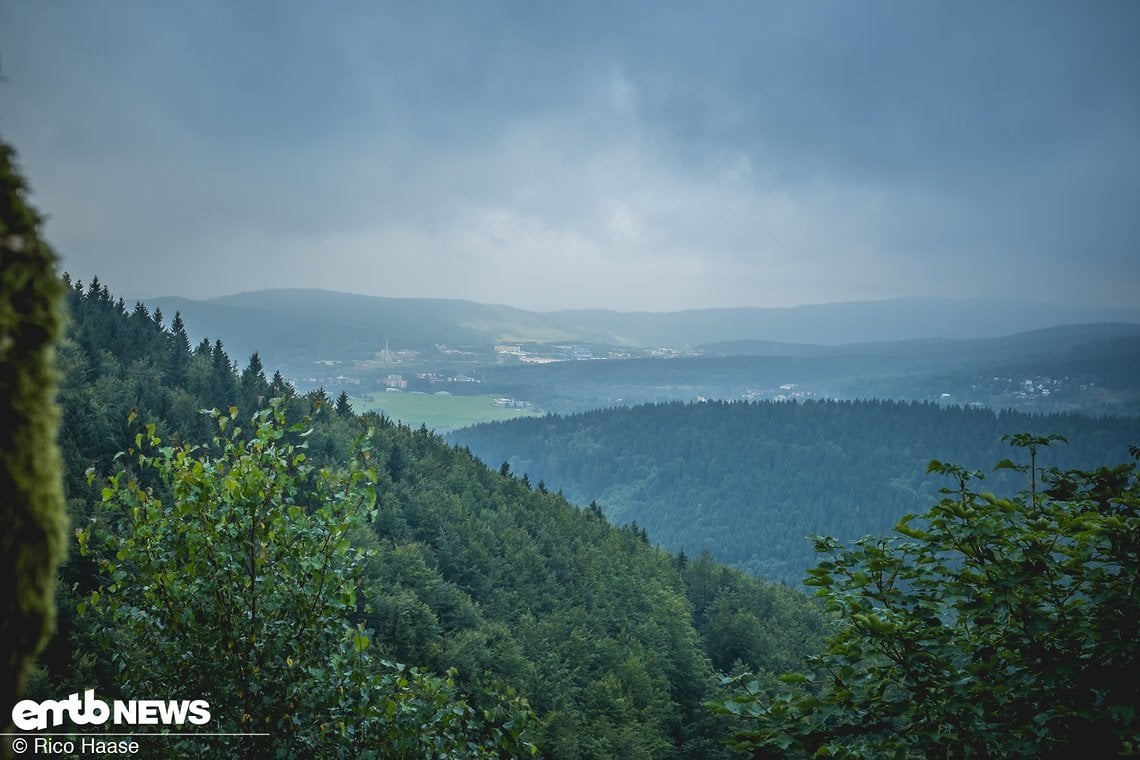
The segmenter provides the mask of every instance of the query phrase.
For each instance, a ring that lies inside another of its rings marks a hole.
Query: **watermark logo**
[[[118,726],[151,725],[182,725],[187,723],[199,726],[207,724],[211,718],[209,702],[200,699],[175,701],[151,700],[115,700],[109,703],[96,697],[94,689],[84,690],[82,700],[77,692],[62,700],[22,700],[13,707],[11,717],[16,727],[24,731],[42,731],[62,725],[67,718],[72,724],[83,726],[105,724],[109,721]]]

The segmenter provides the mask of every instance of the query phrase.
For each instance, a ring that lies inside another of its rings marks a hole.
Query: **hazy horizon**
[[[895,296],[878,299],[853,299],[833,301],[808,302],[783,306],[745,305],[724,304],[677,309],[626,309],[602,306],[589,307],[530,308],[508,303],[480,301],[462,297],[382,295],[324,288],[296,287],[285,286],[237,291],[210,296],[195,297],[172,293],[140,293],[117,290],[114,283],[100,278],[100,283],[108,287],[115,298],[121,298],[129,305],[141,302],[178,298],[199,302],[207,302],[266,291],[312,290],[356,297],[472,302],[488,306],[509,308],[541,314],[582,311],[604,311],[628,314],[637,313],[664,314],[688,311],[752,309],[794,309],[833,306],[887,303],[905,301],[951,301],[959,303],[990,302],[1029,303],[1068,311],[1125,310],[1140,310],[1140,305],[1115,307],[1092,303],[1058,303],[1036,298],[1029,294],[993,294],[959,297],[932,295]],[[91,281],[83,280],[85,287]]]
[[[1054,305],[1140,307],[1140,86],[1138,3],[867,4],[681,3],[557,4],[440,3],[407,5],[202,2],[188,5],[60,0],[50,3],[0,3],[0,136],[15,148],[64,269],[85,282],[95,275],[128,300],[172,296],[202,299],[267,288],[307,287],[385,297],[461,299],[545,312],[564,309],[665,312],[704,308],[779,307],[914,297],[1027,297]]]

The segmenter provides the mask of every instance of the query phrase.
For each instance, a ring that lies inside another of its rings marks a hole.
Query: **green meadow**
[[[441,434],[476,423],[510,419],[515,417],[533,415],[539,413],[522,409],[498,407],[493,402],[497,397],[489,394],[472,396],[379,392],[351,398],[354,410],[360,413],[366,411],[380,411],[388,417],[414,428],[423,425]]]

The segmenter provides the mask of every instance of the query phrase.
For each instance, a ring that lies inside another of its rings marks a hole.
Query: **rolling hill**
[[[758,340],[827,345],[936,338],[955,339],[992,338],[1065,324],[1100,322],[1140,322],[1140,309],[1104,309],[1059,307],[1020,297],[997,298],[964,299],[936,298],[904,298],[875,301],[816,304],[782,308],[725,308],[659,313],[576,310],[555,312],[551,315],[580,325],[611,330],[640,345],[698,345],[727,341]]]
[[[1125,460],[1129,446],[1140,440],[1140,418],[1094,418],[1071,414],[1039,415],[888,401],[808,401],[802,402],[722,402],[657,404],[483,424],[453,432],[448,438],[490,463],[500,462],[578,503],[596,502],[617,523],[633,522],[647,530],[651,541],[692,554],[708,549],[720,560],[773,580],[796,584],[815,560],[807,536],[823,533],[847,541],[869,534],[885,534],[905,512],[920,512],[937,501],[941,483],[925,475],[927,462],[936,458],[989,474],[981,488],[1001,490],[1022,485],[990,474],[991,464],[1012,454],[1000,436],[1023,432],[1064,435],[1071,443],[1050,448],[1045,466],[1092,468]]]
[[[179,310],[196,337],[221,337],[239,357],[257,349],[270,363],[327,356],[344,359],[369,357],[389,343],[395,349],[430,350],[439,345],[489,348],[496,343],[579,343],[621,347],[706,346],[713,352],[767,353],[804,352],[781,344],[835,345],[926,339],[988,339],[1061,325],[1100,322],[1140,323],[1140,309],[1062,309],[1035,302],[988,299],[904,299],[812,305],[790,308],[732,308],[660,313],[626,313],[607,311],[562,311],[543,313],[460,300],[369,297],[314,289],[270,289],[196,301],[180,298],[155,298],[146,302],[170,316]],[[762,345],[730,347],[732,341],[769,341]]]
[[[274,289],[237,294],[199,302],[176,297],[152,299],[147,303],[171,315],[180,310],[194,337],[222,338],[232,354],[241,357],[257,350],[268,363],[276,365],[323,358],[352,359],[370,357],[390,344],[392,348],[432,352],[439,345],[488,349],[496,343],[573,341],[624,345],[628,341],[603,329],[579,328],[558,319],[505,306],[487,305],[463,300],[380,298],[312,289]]]

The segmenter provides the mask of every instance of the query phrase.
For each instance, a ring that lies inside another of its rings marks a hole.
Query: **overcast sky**
[[[271,287],[315,287],[374,295],[461,298],[541,310],[580,306],[656,311],[715,306],[776,306],[921,295],[1021,294],[1069,304],[1140,306],[1140,3],[1136,2],[666,2],[335,2],[0,0],[0,136],[15,147],[65,268],[84,282],[96,274],[118,294],[204,297]]]

